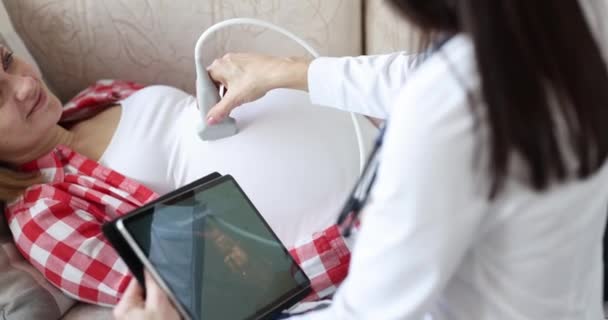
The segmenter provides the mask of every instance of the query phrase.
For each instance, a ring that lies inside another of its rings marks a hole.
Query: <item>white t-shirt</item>
[[[362,112],[376,117],[390,118],[381,154],[380,166],[370,202],[363,213],[361,228],[354,248],[348,277],[336,293],[331,307],[296,319],[471,320],[554,320],[559,319],[602,320],[602,243],[608,203],[608,165],[604,165],[595,175],[585,180],[572,180],[541,192],[534,192],[516,175],[509,175],[504,189],[496,201],[487,201],[490,178],[478,160],[479,152],[487,152],[487,144],[475,134],[475,123],[465,88],[480,89],[472,41],[462,34],[453,39],[412,74],[409,57],[401,54],[353,58],[320,58],[311,63],[308,76],[310,95],[314,103]],[[516,173],[524,168],[521,162],[513,161]]]
[[[240,131],[236,136],[205,143],[198,138],[196,127],[201,120],[193,97],[177,89],[164,86],[151,86],[141,90],[121,102],[122,110],[120,121],[110,144],[100,159],[100,163],[144,184],[160,194],[166,193],[215,171],[233,176],[283,242],[290,247],[296,241],[332,224],[359,174],[359,150],[353,124],[348,113],[328,108],[312,106],[306,93],[293,90],[273,90],[263,98],[233,111]],[[364,119],[361,123],[368,149],[378,131]]]

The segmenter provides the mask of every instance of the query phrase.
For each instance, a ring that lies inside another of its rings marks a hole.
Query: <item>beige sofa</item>
[[[411,41],[407,26],[388,10],[381,0],[111,0],[2,0],[14,28],[41,69],[46,80],[61,99],[67,100],[95,80],[109,78],[133,80],[149,84],[167,84],[193,92],[195,75],[193,57],[194,44],[204,29],[216,22],[233,17],[256,17],[278,24],[301,36],[324,55],[334,56],[384,52],[407,49]],[[29,286],[36,285],[43,289],[19,292],[9,280],[0,280],[0,319],[48,319],[60,317],[64,319],[111,319],[110,309],[77,303],[46,283],[42,277],[22,260],[11,245],[5,222],[0,224],[0,271],[26,274]],[[253,51],[283,55],[301,55],[306,53],[281,36],[253,27],[234,27],[219,33],[205,50],[205,59],[210,62],[213,57],[229,51]],[[14,293],[14,299],[28,297],[12,304],[9,296]],[[6,256],[7,263],[3,266],[2,254]]]
[[[119,78],[172,85],[192,91],[194,82],[193,55],[194,43],[203,30],[215,22],[234,17],[257,17],[283,26],[302,37],[325,55],[353,55],[391,51],[407,45],[407,36],[393,27],[398,18],[388,14],[381,0],[366,1],[358,0],[174,0],[112,0],[108,1],[78,0],[3,0],[16,28],[50,82],[62,98],[66,99],[72,96],[86,84],[101,78]],[[303,51],[282,36],[253,27],[235,27],[218,34],[211,45],[207,47],[206,57],[210,58],[226,51],[252,50],[278,54],[303,54]]]

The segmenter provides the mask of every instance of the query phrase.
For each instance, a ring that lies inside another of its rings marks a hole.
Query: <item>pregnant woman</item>
[[[359,149],[352,121],[345,112],[309,105],[307,94],[287,89],[270,92],[266,97],[235,113],[240,131],[236,136],[210,142],[201,142],[196,133],[196,126],[201,120],[194,97],[177,89],[164,86],[141,87],[130,83],[102,83],[77,97],[66,107],[51,93],[32,66],[15,56],[6,48],[0,48],[2,67],[0,71],[0,199],[7,202],[6,216],[19,251],[52,283],[69,295],[84,301],[105,305],[116,304],[131,278],[128,269],[104,239],[99,228],[103,223],[128,212],[166,193],[214,171],[233,175],[283,242],[290,247],[329,227],[335,220],[337,212],[359,173]],[[375,127],[361,120],[365,139],[369,141],[375,134]],[[91,103],[97,112],[83,116],[78,107]]]

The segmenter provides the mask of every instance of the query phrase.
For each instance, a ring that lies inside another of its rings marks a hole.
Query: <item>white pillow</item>
[[[30,53],[22,40],[15,30],[10,19],[7,11],[3,1],[0,1],[0,44],[5,45],[11,49],[16,55],[30,63],[39,71],[41,70]]]

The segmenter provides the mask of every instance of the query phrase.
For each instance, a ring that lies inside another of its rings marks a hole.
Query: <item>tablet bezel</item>
[[[181,196],[188,192],[195,190],[199,192],[206,190],[227,182],[232,182],[258,217],[277,242],[281,244],[281,247],[285,254],[292,260],[294,265],[297,269],[304,277],[305,281],[302,285],[296,286],[291,290],[263,308],[254,311],[254,314],[244,320],[250,320],[267,319],[279,312],[290,307],[306,296],[311,290],[311,285],[310,280],[269,225],[234,178],[230,175],[226,175],[210,179],[207,177],[198,180],[192,183],[156,200],[141,208],[134,211],[128,215],[117,219],[115,223],[118,230],[140,260],[144,266],[168,295],[177,308],[181,315],[187,319],[192,318],[172,292],[167,284],[162,278],[134,238],[129,231],[127,225],[131,219],[140,218],[142,214],[154,214],[156,206]]]

